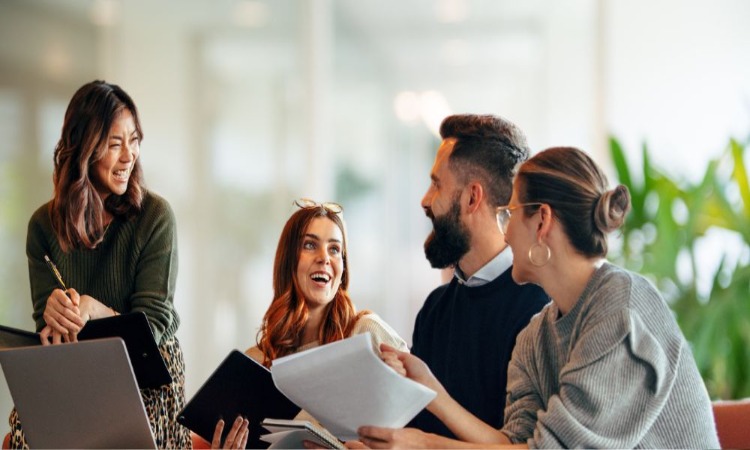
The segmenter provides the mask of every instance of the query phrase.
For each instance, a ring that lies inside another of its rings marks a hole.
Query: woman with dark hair
[[[318,203],[308,199],[301,199],[294,202],[300,209],[289,218],[282,231],[278,244],[274,263],[273,280],[274,296],[261,324],[257,337],[257,345],[247,350],[246,354],[267,367],[271,366],[274,359],[367,332],[371,333],[373,349],[379,354],[380,344],[386,344],[393,348],[408,352],[406,343],[391,327],[375,314],[368,311],[357,312],[347,291],[349,283],[349,272],[345,224],[342,216],[343,208],[335,203]],[[247,438],[247,422],[236,418],[223,448],[243,448]],[[220,421],[216,429],[212,445],[215,449],[221,446],[220,437],[225,423]],[[298,418],[313,420],[304,410]]]
[[[142,389],[141,393],[157,445],[161,448],[189,448],[191,443],[189,431],[174,421],[184,404],[184,365],[181,348],[175,336],[180,321],[173,304],[177,272],[177,234],[174,214],[166,200],[145,189],[139,155],[143,133],[134,101],[119,86],[101,81],[93,81],[83,86],[74,94],[66,111],[60,140],[54,150],[53,199],[39,208],[29,220],[26,246],[33,307],[33,317],[44,345],[75,341],[77,335],[89,320],[133,312],[144,312],[173,379],[173,383],[154,389]],[[27,447],[16,410],[10,416],[12,447]],[[69,289],[63,292],[46,264],[46,256],[56,264]]]
[[[360,431],[363,443],[375,448],[394,446],[440,448],[515,444],[535,448],[719,448],[710,400],[689,347],[665,301],[655,287],[643,277],[606,262],[607,234],[621,227],[630,208],[630,194],[625,186],[608,189],[605,175],[589,156],[576,148],[563,147],[544,150],[521,165],[515,177],[510,204],[497,208],[497,222],[513,251],[513,279],[518,283],[533,283],[541,286],[553,301],[543,309],[518,336],[509,368],[504,426],[495,430],[466,411],[447,394],[423,363],[410,354],[396,353],[408,376],[438,391],[438,396],[427,408],[442,420],[463,442],[408,429],[395,430],[364,426]]]

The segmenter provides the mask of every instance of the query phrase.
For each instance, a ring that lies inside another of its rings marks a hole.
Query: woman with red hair
[[[379,354],[379,343],[386,343],[404,350],[408,347],[394,330],[376,315],[368,311],[357,313],[347,291],[349,280],[345,226],[342,216],[342,207],[334,203],[318,204],[306,198],[294,202],[300,208],[288,220],[281,234],[275,257],[273,279],[274,297],[265,315],[257,337],[257,346],[248,349],[246,353],[267,367],[277,358],[369,331],[373,338],[373,347]]]
[[[342,207],[335,203],[318,203],[308,199],[301,199],[294,202],[300,209],[289,218],[280,236],[275,258],[273,277],[274,297],[263,319],[257,338],[257,345],[247,350],[246,354],[267,367],[271,366],[274,359],[366,332],[371,332],[373,347],[378,355],[381,342],[404,351],[408,351],[406,343],[392,328],[376,315],[368,311],[357,312],[348,294],[349,274],[345,226],[342,216]],[[223,448],[243,448],[247,439],[247,420],[238,419],[234,422]],[[218,447],[224,424],[221,420],[217,425],[212,447]],[[308,420],[312,418],[303,411],[300,415]]]

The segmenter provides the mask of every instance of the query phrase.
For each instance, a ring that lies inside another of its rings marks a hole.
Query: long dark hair
[[[274,297],[263,319],[257,338],[258,346],[264,356],[263,364],[269,367],[273,359],[293,353],[300,346],[303,331],[308,319],[308,308],[297,282],[296,273],[305,233],[312,220],[319,217],[325,217],[337,225],[342,232],[343,240],[342,245],[343,271],[340,286],[333,299],[326,307],[323,320],[318,331],[318,340],[321,345],[345,338],[350,334],[358,318],[368,311],[363,311],[358,314],[348,293],[349,272],[345,226],[340,214],[334,212],[323,206],[304,207],[294,213],[285,224],[280,237],[275,256],[273,278]]]
[[[103,202],[90,177],[92,166],[102,158],[107,150],[106,143],[109,131],[113,122],[125,108],[132,114],[139,139],[144,138],[136,106],[130,96],[117,85],[97,80],[82,86],[73,96],[66,110],[61,137],[54,151],[54,170],[53,174],[54,196],[50,205],[50,213],[52,226],[63,251],[81,248],[93,248],[101,242],[104,232],[104,210],[115,216],[128,218],[140,212],[145,187],[140,160],[135,160],[126,192],[122,195],[111,195]]]

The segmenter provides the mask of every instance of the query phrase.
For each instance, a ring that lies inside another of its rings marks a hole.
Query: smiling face
[[[132,171],[140,152],[140,138],[133,115],[125,107],[115,118],[109,130],[103,157],[94,164],[93,171],[93,181],[102,199],[106,199],[111,194],[122,195],[126,192]]]
[[[325,306],[333,299],[340,286],[344,269],[343,246],[343,234],[341,229],[331,220],[326,217],[316,217],[310,223],[305,232],[300,250],[296,273],[297,283],[310,310]]]

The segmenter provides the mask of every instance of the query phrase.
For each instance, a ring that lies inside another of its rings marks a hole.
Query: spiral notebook
[[[262,421],[262,426],[271,432],[260,437],[263,441],[270,443],[269,449],[287,449],[304,448],[304,441],[307,440],[329,449],[342,449],[346,448],[342,442],[324,428],[315,425],[308,421],[302,420],[284,420],[267,418]]]

